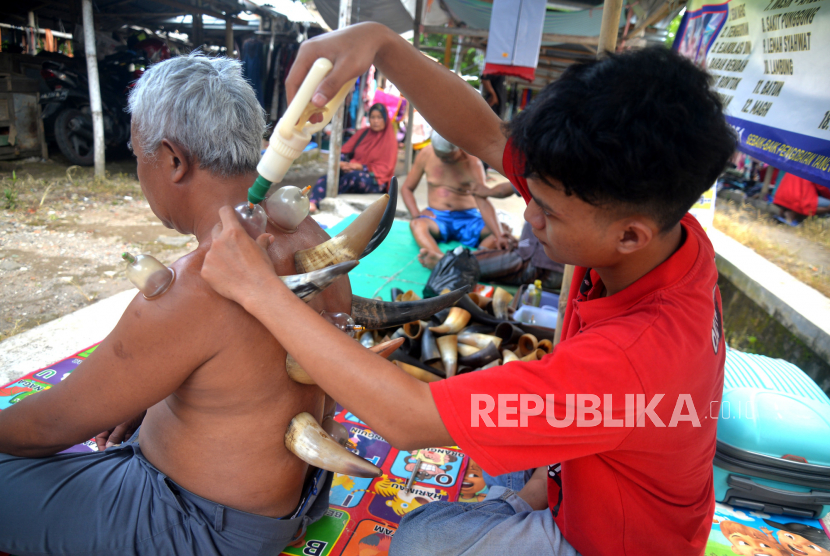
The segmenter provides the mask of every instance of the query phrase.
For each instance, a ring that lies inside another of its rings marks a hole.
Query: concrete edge
[[[717,254],[716,259],[718,271],[728,279],[740,290],[807,345],[828,363],[830,363],[830,300],[819,292],[796,279],[782,269],[718,230],[709,228],[708,234]]]
[[[130,303],[138,292],[135,288],[122,292],[32,329],[0,342],[0,385],[13,381],[30,372],[54,363],[104,339],[113,329]]]

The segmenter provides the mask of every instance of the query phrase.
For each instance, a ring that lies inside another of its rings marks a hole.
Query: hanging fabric
[[[507,75],[533,81],[538,60],[545,20],[546,0],[494,0],[493,4],[483,76],[492,75]]]

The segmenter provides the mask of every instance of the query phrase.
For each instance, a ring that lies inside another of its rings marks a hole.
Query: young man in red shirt
[[[540,468],[519,493],[497,487],[480,504],[431,503],[407,515],[397,531],[389,554],[540,554],[610,556],[667,553],[677,556],[700,556],[704,550],[714,508],[712,470],[725,350],[713,247],[688,209],[715,180],[734,149],[734,139],[706,73],[669,50],[658,48],[628,53],[570,68],[505,128],[480,96],[458,77],[424,57],[387,28],[374,24],[361,24],[304,42],[287,84],[293,94],[316,57],[331,58],[336,65],[313,99],[321,107],[342,85],[374,63],[448,140],[483,160],[508,177],[529,204],[524,215],[551,260],[577,265],[560,345],[540,362],[514,363],[425,385],[336,330],[283,287],[262,247],[271,239],[264,235],[255,244],[238,225],[229,206],[221,210],[223,229],[217,229],[201,274],[220,293],[235,300],[261,321],[325,391],[401,450],[457,444],[491,475]],[[307,350],[309,337],[327,350]]]

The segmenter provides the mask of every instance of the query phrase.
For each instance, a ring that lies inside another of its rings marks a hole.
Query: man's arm
[[[49,389],[28,397],[0,413],[0,452],[19,456],[40,457],[51,455],[78,443],[86,441],[102,431],[108,430],[134,417],[175,391],[192,372],[216,352],[213,340],[194,330],[205,317],[203,311],[182,299],[181,291],[189,287],[186,272],[179,271],[179,276],[170,291],[157,300],[147,301],[139,294],[129,306],[113,331],[90,356],[61,383]],[[202,284],[202,297],[214,295]]]
[[[213,242],[202,269],[202,276],[218,293],[240,304],[267,328],[325,392],[351,411],[394,446],[405,450],[454,444],[441,419],[427,384],[418,381],[385,359],[366,349],[324,319],[289,290],[276,275],[266,253],[262,248],[264,235],[255,244],[240,226],[230,206],[220,209],[222,224],[213,231]],[[327,349],[309,349],[309,341]]]
[[[487,102],[490,107],[494,106],[498,101],[498,97],[489,79],[482,79],[482,84],[487,94]]]
[[[509,181],[506,181],[498,184],[492,187],[490,187],[484,184],[477,186],[475,193],[478,196],[485,198],[492,197],[501,199],[510,197],[518,193]]]
[[[424,173],[426,156],[424,148],[418,154],[410,171],[407,175],[406,179],[401,190],[401,195],[408,210],[413,218],[417,217],[421,214],[413,194],[415,189],[417,188]]]
[[[315,92],[312,102],[321,108],[350,79],[360,76],[373,64],[394,83],[406,98],[413,103],[424,118],[431,123],[436,122],[435,129],[450,142],[485,161],[499,172],[503,173],[502,157],[507,140],[501,129],[502,122],[479,93],[458,76],[420,53],[408,42],[383,25],[367,22],[316,37],[303,43],[286,81],[286,89],[289,102],[294,96],[314,61],[322,56],[334,62],[334,67]]]
[[[473,189],[475,201],[482,215],[483,220],[492,233],[497,243],[498,249],[508,249],[510,246],[510,241],[503,233],[494,208],[488,199],[478,195],[478,191],[482,188],[487,188],[484,184],[486,179],[483,164],[476,157],[471,157],[473,164],[472,172],[475,179],[476,183]]]

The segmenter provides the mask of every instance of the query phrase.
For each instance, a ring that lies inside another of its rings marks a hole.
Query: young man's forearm
[[[243,301],[243,306],[271,332],[324,391],[364,421],[394,446],[400,449],[411,449],[454,444],[442,422],[427,384],[418,381],[381,357],[371,352],[324,320],[312,309],[280,284],[275,284],[253,293]],[[297,330],[312,331],[313,336],[298,333]],[[277,302],[281,310],[276,312],[273,307]],[[274,295],[286,296],[275,301]],[[290,313],[290,320],[283,317]]]
[[[479,93],[458,76],[421,54],[409,43],[386,28],[384,45],[375,56],[375,64],[382,73],[391,80],[407,99],[413,102],[423,117],[434,126],[440,135],[467,152],[483,160],[503,174],[502,157],[506,140],[501,130],[501,122]]]

